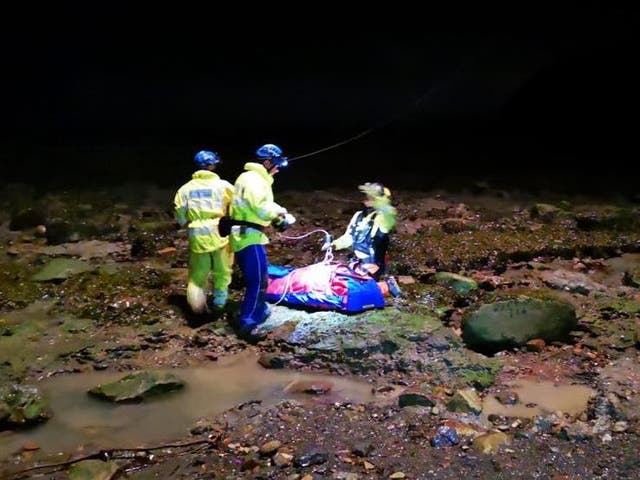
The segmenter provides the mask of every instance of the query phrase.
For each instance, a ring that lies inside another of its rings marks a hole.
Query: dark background
[[[379,180],[395,188],[461,188],[486,180],[499,187],[633,195],[638,191],[637,104],[637,52],[631,11],[611,4],[566,4],[471,10],[463,4],[443,7],[428,3],[395,11],[371,6],[349,15],[338,5],[312,4],[282,14],[241,5],[256,18],[220,10],[212,12],[154,7],[139,11],[123,6],[64,7],[36,8],[4,19],[0,155],[3,182],[32,182],[44,188],[102,186],[140,181],[179,186],[193,170],[192,156],[199,149],[212,149],[223,156],[222,175],[232,182],[258,146],[268,141],[280,145],[291,158],[321,149],[373,128],[369,134],[329,151],[294,162],[276,178],[279,188],[321,188],[356,185],[367,180]]]

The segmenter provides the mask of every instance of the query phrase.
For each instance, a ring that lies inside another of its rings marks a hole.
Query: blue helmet
[[[220,156],[214,152],[201,150],[194,157],[194,161],[199,168],[206,168],[212,165],[215,165],[221,161]]]
[[[265,144],[259,148],[256,152],[257,157],[263,159],[269,159],[281,156],[283,152],[279,147],[273,144]]]
[[[263,160],[269,160],[275,165],[280,168],[285,168],[288,164],[288,158],[281,155],[283,154],[282,149],[274,144],[265,144],[259,148],[256,152],[257,157]]]

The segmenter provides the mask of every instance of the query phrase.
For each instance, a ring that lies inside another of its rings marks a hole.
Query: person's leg
[[[379,270],[374,274],[374,278],[378,279],[386,273],[386,258],[389,242],[389,235],[384,233],[378,232],[373,239],[374,259],[374,263],[379,266]]]
[[[387,276],[386,279],[385,283],[387,284],[388,290],[391,295],[395,297],[399,297],[402,296],[402,291],[399,286],[394,276]]]
[[[390,295],[389,287],[387,283],[384,281],[378,281],[377,284],[383,296],[387,296]]]
[[[225,306],[228,296],[228,288],[232,278],[232,270],[234,257],[230,245],[228,244],[213,253],[213,283],[214,287],[213,296],[213,307],[217,309],[221,309]]]
[[[212,264],[212,254],[208,252],[200,253],[190,252],[189,257],[189,274],[187,290],[187,301],[192,311],[197,314],[205,313],[207,309],[206,304],[208,284],[208,279]]]
[[[374,236],[373,243],[375,255],[375,264],[379,266],[379,270],[373,275],[376,280],[380,280],[386,273],[386,264],[389,241],[389,235],[379,232]],[[392,296],[397,297],[401,296],[402,292],[396,280],[393,276],[388,276],[385,281],[388,291]]]
[[[266,303],[264,299],[267,282],[267,262],[265,248],[263,245],[249,245],[235,254],[244,277],[246,285],[244,297],[240,308],[239,325],[241,329],[250,329],[264,321],[267,308]]]

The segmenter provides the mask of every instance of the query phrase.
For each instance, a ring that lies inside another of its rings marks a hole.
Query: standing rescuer
[[[231,230],[230,236],[232,249],[237,258],[246,283],[246,287],[239,314],[238,327],[241,336],[251,337],[253,328],[265,321],[271,312],[265,300],[265,293],[268,278],[267,273],[268,262],[265,245],[270,242],[264,231],[271,223],[281,229],[293,223],[295,219],[286,209],[275,202],[272,187],[275,175],[282,168],[286,167],[288,162],[281,149],[273,144],[265,144],[256,151],[256,161],[245,163],[245,170],[235,181],[233,200],[230,212],[232,222],[238,222]]]
[[[175,217],[181,227],[187,226],[189,245],[189,274],[187,290],[187,301],[193,312],[200,314],[208,311],[207,294],[210,273],[213,273],[213,295],[211,306],[216,311],[224,308],[228,295],[228,287],[231,281],[233,260],[233,255],[228,238],[221,237],[218,230],[219,219],[227,213],[232,202],[233,187],[230,183],[220,178],[214,171],[222,159],[217,153],[203,150],[197,153],[194,158],[197,169],[190,180],[179,189],[174,197]]]

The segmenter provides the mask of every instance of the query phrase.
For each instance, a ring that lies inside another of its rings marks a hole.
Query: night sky
[[[29,171],[42,171],[41,180],[73,185],[79,169],[89,173],[95,183],[146,179],[166,184],[179,183],[190,170],[192,153],[203,148],[219,151],[225,162],[221,172],[233,178],[258,145],[267,142],[277,143],[292,157],[331,145],[375,126],[373,132],[347,145],[293,164],[277,180],[289,186],[355,185],[365,177],[416,188],[438,186],[452,181],[503,177],[517,186],[524,176],[543,187],[568,174],[587,188],[620,178],[621,185],[639,168],[632,121],[623,117],[636,114],[635,90],[638,84],[631,18],[628,11],[586,2],[586,6],[469,11],[459,6],[446,10],[427,5],[424,15],[408,9],[397,15],[373,8],[370,20],[362,14],[348,16],[334,7],[315,5],[292,13],[294,21],[269,11],[254,19],[215,12],[180,11],[81,10],[62,7],[9,21],[4,33],[3,106],[0,153],[6,181],[24,181]],[[600,163],[594,169],[584,166],[593,159]]]

